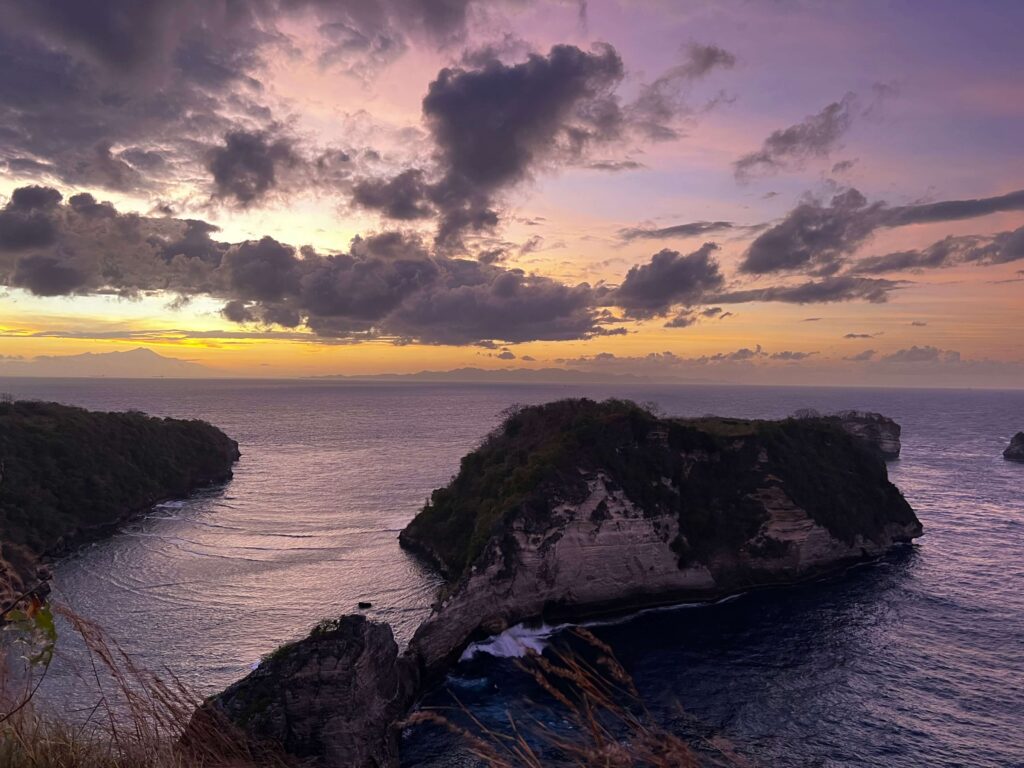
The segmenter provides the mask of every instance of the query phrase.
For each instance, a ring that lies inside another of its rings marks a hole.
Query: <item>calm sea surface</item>
[[[713,387],[659,388],[395,384],[363,385],[318,382],[49,380],[0,380],[0,389],[31,397],[109,410],[140,409],[156,415],[209,419],[239,441],[243,455],[228,486],[160,507],[112,539],[90,546],[56,567],[58,597],[105,627],[142,665],[169,669],[206,694],[245,674],[263,653],[304,634],[319,618],[352,611],[360,600],[372,601],[371,617],[390,622],[403,642],[427,612],[438,579],[398,547],[396,534],[510,405],[584,394],[656,401],[670,414],[779,417],[801,408],[878,410],[897,419],[903,426],[903,457],[889,471],[925,524],[926,536],[910,551],[825,582],[747,595],[719,605],[650,613],[593,630],[615,648],[657,720],[681,731],[728,740],[757,766],[1024,766],[1024,467],[1000,458],[1011,435],[1024,427],[1024,393],[997,392]],[[524,720],[548,717],[527,702],[537,692],[507,657],[479,655],[454,670],[446,686],[487,723],[504,724],[507,711]],[[95,703],[80,648],[69,641],[47,680],[46,698],[54,705],[76,710]],[[404,759],[406,766],[474,766],[454,742],[430,730],[406,733]],[[449,702],[440,690],[429,701]]]

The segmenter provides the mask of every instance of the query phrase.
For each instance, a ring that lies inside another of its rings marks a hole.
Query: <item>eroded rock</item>
[[[264,660],[256,670],[207,702],[204,708],[225,715],[255,742],[271,742],[295,757],[311,759],[316,765],[352,768],[380,768],[397,765],[397,735],[393,724],[405,715],[416,694],[420,680],[415,662],[401,655],[389,625],[370,621],[360,615],[350,615],[321,625],[305,639],[280,648]]]
[[[1024,432],[1018,432],[1011,440],[1010,445],[1003,451],[1003,457],[1008,460],[1017,462],[1024,463]]]

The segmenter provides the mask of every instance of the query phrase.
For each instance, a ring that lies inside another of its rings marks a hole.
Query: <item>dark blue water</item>
[[[426,611],[437,579],[399,549],[395,537],[432,488],[448,480],[462,454],[496,423],[504,406],[578,394],[626,396],[658,402],[668,413],[776,417],[801,408],[879,410],[903,424],[903,456],[889,471],[925,524],[926,534],[912,550],[825,582],[752,594],[719,605],[650,613],[592,630],[615,648],[655,720],[681,733],[719,739],[759,766],[1024,766],[1024,468],[1000,456],[1012,433],[1024,428],[1024,393],[997,392],[710,387],[629,389],[515,386],[343,385],[303,382],[45,381],[7,380],[0,388],[20,394],[109,409],[140,408],[156,414],[208,418],[239,439],[244,455],[229,486],[159,510],[117,537],[88,548],[56,569],[59,596],[101,623],[143,664],[169,668],[205,693],[241,676],[260,655],[303,633],[321,616],[350,611],[361,598],[374,601],[373,616],[392,622],[405,639]],[[529,704],[539,694],[509,658],[479,655],[454,670],[446,685],[489,726],[505,727],[508,711],[524,723],[534,716],[561,728],[560,717]],[[475,766],[460,744],[434,730],[420,727],[405,734],[406,766]],[[47,700],[71,709],[88,705],[91,694],[79,650],[69,641],[48,684]],[[451,703],[441,689],[427,703]],[[569,642],[566,632],[549,642]]]

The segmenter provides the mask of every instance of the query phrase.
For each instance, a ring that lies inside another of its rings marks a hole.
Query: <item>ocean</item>
[[[655,401],[667,414],[781,417],[801,408],[876,410],[903,425],[903,454],[888,469],[926,527],[914,547],[825,581],[743,595],[721,603],[644,613],[591,627],[629,670],[653,720],[681,732],[730,744],[754,766],[1024,766],[1024,468],[1000,457],[1012,434],[1024,428],[1024,392],[708,386],[666,387],[386,384],[298,381],[59,380],[9,379],[0,382],[2,392],[108,410],[140,409],[154,415],[208,419],[239,441],[242,455],[230,484],[162,505],[112,538],[87,546],[55,567],[55,596],[102,626],[144,667],[169,670],[201,693],[212,693],[247,673],[263,654],[306,633],[321,617],[353,612],[359,600],[373,602],[367,615],[391,623],[403,643],[427,613],[439,578],[397,545],[397,533],[511,405],[581,395]],[[460,664],[426,703],[445,707],[456,697],[489,727],[538,721],[559,732],[565,721],[533,704],[538,692],[513,659],[523,642],[539,648],[570,641],[568,632],[520,627]],[[67,634],[44,687],[46,705],[73,713],[96,703],[81,647]],[[457,738],[419,726],[404,733],[403,766],[429,768],[477,765]]]

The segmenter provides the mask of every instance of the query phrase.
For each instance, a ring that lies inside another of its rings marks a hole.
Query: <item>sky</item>
[[[283,377],[481,368],[557,368],[676,381],[904,386],[1024,387],[1024,50],[1019,41],[1024,5],[1014,1],[747,2],[434,0],[0,0],[0,376],[61,370],[60,359],[144,349],[224,375]]]

